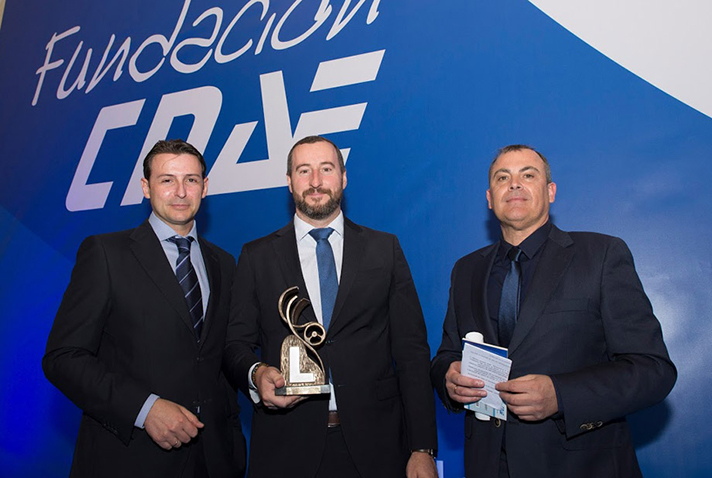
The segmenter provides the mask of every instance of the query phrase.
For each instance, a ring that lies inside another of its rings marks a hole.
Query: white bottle
[[[465,340],[467,340],[476,343],[484,343],[484,338],[482,334],[478,332],[468,332],[465,336]],[[479,412],[475,412],[475,416],[478,420],[485,421],[489,421],[491,417],[485,414]]]

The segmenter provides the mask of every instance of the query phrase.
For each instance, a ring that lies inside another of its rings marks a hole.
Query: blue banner
[[[512,143],[530,143],[549,158],[559,193],[551,211],[556,224],[564,230],[590,230],[623,237],[632,249],[641,279],[661,323],[670,354],[679,371],[678,384],[665,402],[629,417],[645,477],[707,477],[712,470],[712,439],[702,425],[711,414],[703,398],[712,394],[708,376],[712,335],[712,267],[708,250],[712,237],[712,188],[712,102],[709,40],[703,35],[712,10],[706,2],[689,0],[674,8],[641,2],[538,0],[504,0],[497,2],[451,2],[372,0],[240,0],[0,1],[0,92],[0,159],[6,180],[0,191],[0,304],[0,423],[4,423],[0,452],[4,475],[20,477],[67,476],[81,412],[44,379],[40,364],[49,330],[71,272],[77,248],[84,236],[136,227],[151,212],[139,186],[142,158],[157,139],[182,137],[205,153],[211,188],[196,221],[202,234],[237,257],[243,243],[282,227],[294,214],[285,178],[287,152],[295,140],[310,134],[326,135],[342,148],[347,161],[346,215],[358,223],[397,234],[409,261],[425,313],[432,353],[439,345],[452,265],[459,257],[498,239],[498,225],[485,204],[488,165],[498,147]],[[444,477],[463,477],[463,419],[438,405],[440,459]],[[249,434],[250,404],[243,403],[245,433]]]

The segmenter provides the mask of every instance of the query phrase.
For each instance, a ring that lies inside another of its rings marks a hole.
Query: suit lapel
[[[221,273],[219,261],[211,247],[201,238],[199,238],[201,251],[207,274],[210,287],[210,291],[208,303],[206,311],[204,324],[201,336],[200,346],[205,343],[205,339],[208,335],[210,329],[215,320],[213,316],[215,309],[220,302],[221,286]]]
[[[487,301],[488,282],[494,260],[500,244],[497,242],[482,251],[473,262],[473,270],[464,274],[463,281],[463,294],[469,294],[471,301],[464,301],[459,303],[469,303],[471,307],[470,311],[472,319],[476,326],[475,330],[483,334],[485,343],[496,344],[498,339],[494,328],[490,319]],[[466,333],[470,331],[462,331]]]
[[[360,259],[362,258],[365,241],[361,234],[361,228],[357,225],[344,217],[344,232],[343,257],[339,287],[329,328],[333,335],[342,324],[339,320],[339,314],[349,293],[359,271],[360,265]]]
[[[163,295],[181,318],[185,325],[192,331],[193,327],[185,298],[159,241],[147,220],[131,233],[132,242],[130,247],[138,261]]]
[[[568,234],[553,226],[549,238],[542,251],[542,255],[531,279],[527,294],[521,306],[518,321],[509,348],[510,356],[522,342],[544,310],[565,273],[574,254],[573,248],[569,247],[573,242]]]
[[[275,253],[287,287],[297,286],[299,289],[299,297],[309,298],[300,263],[295,231],[293,222],[292,222],[275,233],[275,238],[272,244]],[[309,322],[317,320],[312,307],[307,307],[302,314],[304,322]]]

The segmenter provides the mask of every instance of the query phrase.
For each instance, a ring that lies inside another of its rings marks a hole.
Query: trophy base
[[[323,385],[314,385],[292,386],[286,386],[279,388],[275,388],[275,395],[280,396],[309,395],[330,394],[330,387],[328,383]]]

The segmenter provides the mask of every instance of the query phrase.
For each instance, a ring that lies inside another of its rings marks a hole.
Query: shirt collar
[[[523,252],[527,259],[533,258],[534,256],[542,246],[548,237],[551,230],[552,224],[549,219],[547,222],[530,235],[518,246]],[[499,252],[501,261],[505,259],[510,249],[515,246],[508,243],[502,238],[500,241],[500,247]]]
[[[316,228],[300,218],[295,213],[294,218],[294,225],[297,242],[299,242],[307,236],[311,230]],[[344,219],[343,210],[339,214],[331,223],[323,227],[331,227],[338,234],[343,237],[344,231]]]
[[[164,241],[178,235],[171,227],[156,216],[153,211],[149,217],[148,221],[160,241]],[[198,238],[196,221],[193,221],[193,225],[189,233],[184,237],[193,237],[197,243]]]

